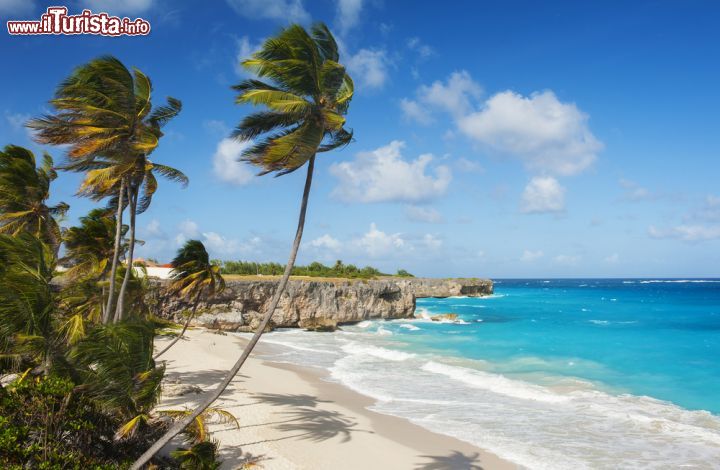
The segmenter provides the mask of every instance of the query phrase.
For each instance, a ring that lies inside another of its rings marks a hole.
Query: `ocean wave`
[[[406,323],[407,324],[402,324],[401,323],[400,328],[404,328],[412,331],[416,331],[422,329],[414,325]]]
[[[549,375],[538,385],[536,372],[520,374],[524,370],[553,370],[562,375],[566,370],[593,366],[572,358],[559,358],[550,365],[540,364],[539,368],[522,366],[548,359],[530,357],[517,359],[511,364],[472,361],[465,359],[430,355],[394,349],[394,337],[379,337],[371,332],[358,332],[363,343],[335,334],[321,335],[305,332],[292,338],[322,349],[336,348],[338,352],[326,366],[333,379],[377,401],[371,408],[378,412],[402,417],[433,431],[453,436],[489,450],[504,458],[531,469],[650,468],[677,468],[690,464],[697,468],[713,468],[720,459],[720,418],[707,412],[686,410],[670,403],[647,397],[623,394],[619,395],[597,389],[590,383],[560,375],[554,378]],[[309,361],[310,365],[325,360],[316,355],[282,356],[283,360]],[[497,368],[515,372],[496,373]]]
[[[407,360],[416,357],[416,354],[399,351],[376,346],[359,344],[359,343],[352,342],[342,346],[342,350],[349,354],[358,355],[365,355],[375,357],[381,359],[399,362]]]
[[[542,387],[520,381],[509,379],[501,375],[478,371],[462,367],[453,366],[432,361],[429,361],[422,366],[423,370],[446,376],[452,379],[473,387],[487,390],[496,393],[520,399],[541,401],[551,403],[566,401],[567,398],[551,392]]]
[[[643,280],[638,282],[642,284],[663,283],[720,283],[720,280],[711,280],[693,279],[688,280]]]

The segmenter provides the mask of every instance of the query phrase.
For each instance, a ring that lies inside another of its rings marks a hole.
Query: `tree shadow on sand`
[[[275,424],[274,428],[283,433],[290,433],[280,437],[242,444],[244,446],[290,439],[308,440],[312,442],[320,442],[335,438],[340,438],[340,443],[350,442],[354,432],[374,432],[356,428],[358,423],[337,411],[318,409],[303,407],[281,413],[288,419],[274,423],[265,424]]]
[[[283,406],[285,405],[295,407],[315,408],[320,403],[330,403],[330,401],[325,400],[321,400],[314,396],[305,394],[295,394],[297,395],[281,394],[265,393],[263,394],[255,394],[252,396],[261,402],[276,406]]]
[[[446,456],[420,456],[429,461],[417,465],[415,470],[483,470],[483,468],[480,464],[479,453],[475,453],[466,455],[458,451],[453,451],[452,453]]]

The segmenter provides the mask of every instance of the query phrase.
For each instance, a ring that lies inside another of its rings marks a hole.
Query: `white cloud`
[[[420,155],[417,159],[409,161],[404,160],[401,154],[405,142],[393,141],[387,145],[369,152],[361,152],[357,154],[354,161],[333,164],[329,170],[340,182],[332,192],[335,197],[348,202],[362,202],[366,203],[395,201],[410,202],[420,202],[432,199],[444,194],[451,180],[451,173],[448,167],[441,165],[434,167],[434,176],[426,173],[427,168],[433,159],[433,155],[427,154]]]
[[[444,222],[444,218],[440,212],[433,208],[420,206],[411,205],[407,207],[405,212],[407,216],[410,220],[418,222],[433,223],[440,223]]]
[[[518,157],[524,161],[526,166],[531,170],[562,175],[573,175],[581,172],[587,168],[595,161],[597,153],[602,149],[602,143],[595,138],[587,126],[588,115],[578,109],[574,103],[561,103],[552,91],[533,93],[529,98],[507,90],[497,94],[488,99],[481,110],[463,116],[458,123],[460,130],[472,139],[501,153]]]
[[[252,74],[244,68],[241,64],[244,60],[249,59],[251,55],[262,47],[262,41],[257,43],[253,43],[248,36],[243,36],[236,39],[237,52],[235,57],[234,66],[236,74],[241,77],[246,77]]]
[[[226,0],[232,9],[240,15],[250,19],[268,19],[279,20],[285,22],[307,22],[311,19],[309,14],[305,9],[301,0]]]
[[[565,206],[564,200],[565,190],[554,177],[533,177],[523,191],[521,210],[525,213],[537,213],[560,212],[564,210]]]
[[[581,257],[577,255],[567,255],[561,254],[553,258],[554,263],[562,265],[573,266],[577,265],[581,259]]]
[[[441,240],[434,236],[430,234],[426,234],[423,238],[423,243],[426,248],[434,250],[440,248],[443,244],[442,240]]]
[[[150,237],[157,238],[164,238],[167,236],[163,230],[160,222],[156,219],[152,219],[145,228],[145,234]]]
[[[235,185],[245,185],[251,182],[254,175],[248,163],[238,161],[243,151],[247,148],[254,144],[250,141],[240,141],[230,138],[225,138],[220,141],[213,157],[213,168],[215,176],[222,181]]]
[[[416,93],[417,99],[414,101],[405,99],[400,102],[406,118],[415,120],[422,124],[428,124],[428,118],[419,121],[416,115],[407,114],[407,110],[418,108],[423,104],[426,111],[430,107],[447,112],[459,119],[472,109],[473,101],[479,99],[482,94],[482,88],[473,80],[467,71],[452,72],[446,82],[436,81],[429,86],[420,86]]]
[[[363,5],[363,0],[337,0],[337,23],[342,34],[346,34],[351,29],[358,24],[360,15]]]
[[[410,100],[403,98],[400,102],[401,111],[405,119],[425,125],[431,124],[434,120],[431,114],[423,105],[416,101]]]
[[[412,37],[407,40],[407,47],[411,50],[416,52],[421,59],[427,58],[431,56],[435,53],[432,47],[422,42],[419,37]]]
[[[83,7],[91,9],[94,13],[105,12],[115,15],[127,15],[144,13],[150,9],[154,4],[154,0],[126,0],[122,1],[112,0],[82,0]]]
[[[198,224],[191,220],[187,219],[178,224],[178,233],[175,238],[175,243],[179,246],[183,244],[190,239],[197,239],[200,234]]]
[[[26,122],[32,118],[29,114],[19,113],[14,113],[7,111],[5,113],[5,118],[13,132],[20,133],[24,133],[31,141],[33,138],[33,130],[25,126]]]
[[[520,259],[521,261],[526,262],[532,262],[543,257],[544,255],[543,251],[537,250],[539,251],[533,251],[525,249]]]
[[[366,258],[378,259],[403,258],[409,253],[416,253],[420,255],[435,253],[443,246],[443,241],[434,235],[428,234],[407,237],[400,233],[388,233],[378,228],[377,223],[371,223],[368,231],[361,235],[344,241],[325,234],[308,242],[307,247],[315,252],[318,256],[329,259],[333,259],[340,253],[348,257],[360,260]]]
[[[400,249],[410,248],[402,237],[400,233],[388,234],[378,229],[375,223],[371,223],[370,230],[361,238],[354,241],[355,245],[362,249],[365,253],[371,257],[379,257],[386,256]]]
[[[711,225],[695,224],[693,225],[679,225],[667,228],[658,228],[652,225],[648,229],[648,233],[650,237],[658,239],[676,239],[688,242],[696,242],[720,239],[720,225]]]
[[[340,250],[342,246],[342,243],[328,234],[325,234],[311,241],[309,244],[312,248],[325,249],[336,252]]]
[[[356,53],[348,56],[346,60],[345,64],[352,78],[364,86],[370,88],[381,88],[386,82],[388,75],[389,58],[384,50],[374,50],[362,48]]]

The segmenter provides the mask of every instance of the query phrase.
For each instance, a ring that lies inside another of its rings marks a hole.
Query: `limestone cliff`
[[[416,298],[429,297],[445,297],[462,295],[473,296],[490,295],[493,289],[492,281],[475,279],[442,279],[390,278],[374,280],[358,280],[339,281],[319,279],[291,280],[272,317],[272,327],[297,327],[313,329],[333,329],[337,324],[357,322],[369,319],[413,318]],[[228,280],[226,290],[213,298],[202,300],[198,308],[198,314],[193,323],[197,325],[235,331],[254,329],[268,307],[277,284],[277,279],[269,278],[265,280]],[[184,311],[191,308],[190,304],[168,294],[164,283],[160,283],[151,302],[158,315],[179,321]]]

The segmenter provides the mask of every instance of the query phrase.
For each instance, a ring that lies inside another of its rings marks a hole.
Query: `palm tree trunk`
[[[191,313],[188,317],[186,321],[180,334],[167,346],[161,351],[152,357],[154,361],[168,350],[182,338],[195,314],[200,301],[201,296],[204,289],[201,289],[198,293],[195,300]]]
[[[212,393],[190,414],[185,417],[171,428],[134,462],[130,470],[138,470],[144,465],[172,439],[181,432],[209,407],[214,401],[218,399],[239,371],[261,337],[271,318],[287,285],[292,270],[294,265],[302,237],[308,201],[312,180],[315,156],[309,160],[296,234],[285,270],[272,299],[271,303],[255,333],[237,361],[224,379]]]
[[[123,203],[125,188],[125,179],[123,178],[120,183],[120,187],[118,197],[118,206],[116,216],[116,230],[114,248],[110,277],[108,298],[103,317],[103,324],[109,323],[110,319],[110,314],[114,297],[115,283],[118,262],[120,254],[120,247],[122,235],[122,225]]]
[[[122,320],[124,315],[124,307],[128,282],[132,275],[133,269],[136,222],[136,217],[138,197],[139,185],[128,184],[127,189],[128,203],[130,207],[130,225],[129,248],[127,260],[127,265],[120,291],[118,295],[118,300],[114,316],[114,321],[118,322]]]

